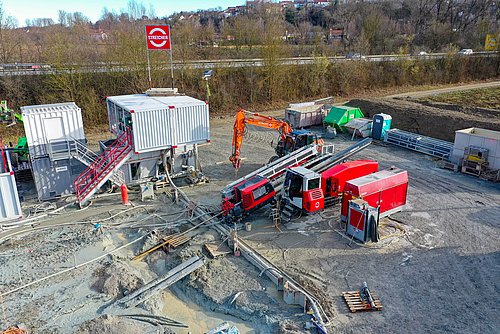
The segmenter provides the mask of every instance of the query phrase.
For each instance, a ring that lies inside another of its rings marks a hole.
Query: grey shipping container
[[[327,110],[323,108],[323,105],[320,105],[308,103],[301,104],[296,104],[291,106],[285,110],[285,119],[292,127],[297,129],[300,128],[323,124],[323,120],[327,114]]]
[[[86,166],[74,158],[54,161],[52,161],[48,158],[39,158],[32,160],[32,167],[34,180],[38,195],[39,200],[47,200],[55,197],[69,195],[74,192],[74,186],[73,184],[76,178],[85,170]]]
[[[10,220],[15,219],[22,217],[22,213],[19,199],[17,189],[15,178],[13,173],[2,173],[0,176],[0,221]]]
[[[141,153],[158,151],[170,148],[174,148],[184,145],[205,143],[210,140],[209,115],[209,108],[206,102],[187,96],[178,95],[172,96],[149,96],[145,94],[134,94],[121,96],[107,97],[107,103],[108,113],[111,131],[118,135],[122,133],[125,126],[131,126],[132,132],[134,153]]]

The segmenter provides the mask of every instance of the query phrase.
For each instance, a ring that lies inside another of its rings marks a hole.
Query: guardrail
[[[54,67],[47,65],[37,68],[24,67],[20,65],[14,68],[10,67],[0,66],[0,75],[40,75],[44,74],[79,73],[95,72],[99,73],[106,72],[124,72],[128,71],[141,70],[147,66],[146,63],[138,65],[134,64],[102,63],[96,63],[87,65],[69,64],[63,67]],[[439,59],[447,57],[496,57],[499,51],[479,51],[470,55],[466,55],[443,53],[432,53],[424,55],[393,54],[383,55],[367,55],[362,59],[349,59],[344,56],[338,56],[326,57],[330,62],[361,61],[367,61],[378,62],[404,60],[426,60]],[[269,61],[264,58],[251,58],[249,59],[225,59],[203,60],[175,61],[173,63],[174,69],[189,68],[220,68],[243,67],[260,67],[265,65]],[[280,58],[275,61],[281,65],[302,65],[311,64],[317,60],[317,57],[295,57],[291,58]],[[170,69],[170,65],[159,65],[160,70]]]

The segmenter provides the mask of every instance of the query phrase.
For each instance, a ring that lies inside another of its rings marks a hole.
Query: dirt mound
[[[103,315],[95,319],[90,320],[82,324],[75,334],[92,334],[96,333],[119,334],[129,334],[144,333],[146,332],[146,328],[130,320],[124,319],[124,318],[107,315]]]
[[[123,263],[115,261],[105,268],[98,269],[94,274],[98,279],[92,286],[93,289],[101,293],[103,293],[111,297],[118,298],[122,297],[132,291],[144,285],[144,281],[129,268],[124,265]]]
[[[453,109],[448,105],[446,108],[440,107],[436,104],[432,106],[406,100],[386,99],[356,99],[347,103],[348,105],[361,108],[366,117],[370,117],[378,113],[385,113],[391,115],[393,119],[392,123],[394,128],[396,128],[448,141],[454,141],[455,131],[458,130],[473,127],[478,127],[498,131],[500,131],[500,117],[492,115],[493,111],[479,108],[469,108],[457,106]]]

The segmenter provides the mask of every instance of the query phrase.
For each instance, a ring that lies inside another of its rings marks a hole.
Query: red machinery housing
[[[226,203],[226,210],[232,210],[237,203],[241,202],[241,209],[246,213],[259,208],[273,201],[276,194],[275,190],[269,180],[257,175],[248,179],[247,179],[238,184],[234,187],[235,193],[235,198],[232,200],[233,204],[232,206]]]
[[[380,218],[395,212],[401,211],[407,200],[408,178],[407,171],[393,168],[378,172],[355,179],[346,182],[342,201],[341,216],[341,220],[346,220],[348,212],[349,203],[350,199],[361,198],[374,208],[379,208]]]
[[[300,167],[289,168],[284,182],[283,195],[291,205],[299,209],[303,209],[307,213],[323,210],[325,206],[325,198],[337,198],[343,192],[346,181],[378,171],[378,162],[369,160],[358,160],[339,164],[319,174],[306,168]]]
[[[322,183],[322,187],[325,197],[338,197],[344,190],[345,183],[349,180],[355,179],[378,171],[378,162],[370,160],[357,160],[339,164],[321,173]]]

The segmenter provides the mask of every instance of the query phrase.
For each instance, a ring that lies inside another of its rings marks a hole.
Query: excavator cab
[[[319,144],[319,140],[317,135],[309,131],[305,130],[295,130],[288,134],[287,134],[284,140],[280,140],[276,146],[275,151],[278,157],[281,157],[290,153],[305,146],[313,144]]]
[[[324,208],[324,195],[321,186],[321,175],[304,167],[295,167],[293,168],[287,169],[284,184],[282,191],[282,199],[288,204],[307,213],[315,212]]]

